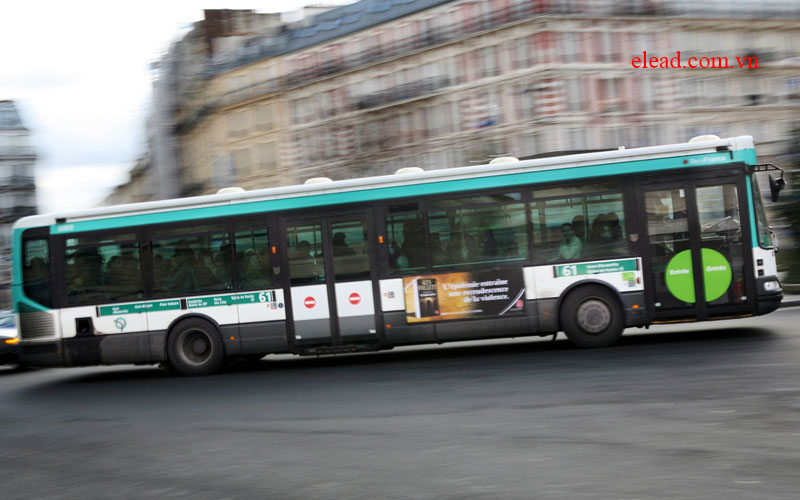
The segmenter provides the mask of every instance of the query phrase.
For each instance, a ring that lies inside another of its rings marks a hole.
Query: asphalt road
[[[154,367],[113,367],[38,370],[21,373],[0,369],[0,499],[15,499],[401,499],[796,499],[800,494],[800,308],[788,308],[760,318],[629,331],[617,347],[599,350],[576,350],[564,341],[531,339],[407,349],[383,353],[322,358],[267,358],[256,366],[205,378],[176,378]]]

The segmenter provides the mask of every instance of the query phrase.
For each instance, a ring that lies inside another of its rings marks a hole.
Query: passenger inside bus
[[[599,214],[593,221],[589,238],[589,255],[598,257],[614,255],[624,253],[625,247],[625,242],[623,239],[623,230],[620,224],[618,215],[613,212],[605,214]]]
[[[581,240],[582,242],[586,241],[587,233],[586,227],[586,223],[585,219],[583,215],[576,215],[572,220],[572,228],[577,238]]]
[[[292,284],[309,284],[324,282],[324,277],[317,265],[316,259],[311,250],[311,244],[305,240],[301,240],[294,248],[290,248],[289,258],[290,272]]]
[[[102,275],[103,261],[96,249],[84,249],[73,255],[72,263],[68,265],[67,272],[68,302],[72,304],[101,301],[105,299],[102,289]]]
[[[168,264],[170,274],[166,284],[166,290],[173,292],[191,292],[198,289],[198,283],[194,271],[196,264],[195,256],[189,245],[188,240],[179,240],[174,251],[173,256],[169,259]]]
[[[559,247],[558,258],[567,260],[581,258],[583,243],[575,234],[572,224],[568,223],[564,223],[561,227],[562,236],[562,240]]]
[[[333,252],[335,257],[355,256],[356,252],[346,244],[346,235],[341,232],[336,232],[333,237]]]

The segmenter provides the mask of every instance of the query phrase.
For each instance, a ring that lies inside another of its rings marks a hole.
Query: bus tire
[[[169,336],[167,346],[168,359],[171,366],[182,375],[208,375],[219,369],[224,360],[224,347],[216,327],[209,322],[199,318],[190,318],[180,322],[174,327]]]
[[[624,313],[619,301],[613,292],[601,285],[584,285],[571,292],[562,303],[559,313],[560,323],[569,340],[575,345],[582,348],[599,348],[609,346],[618,341],[624,329]]]

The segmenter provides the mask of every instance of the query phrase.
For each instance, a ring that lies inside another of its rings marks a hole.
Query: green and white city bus
[[[13,228],[13,300],[21,337],[21,362],[39,367],[134,363],[168,363],[182,374],[211,374],[227,359],[258,358],[271,353],[317,354],[388,349],[403,345],[564,333],[579,347],[604,347],[617,341],[625,328],[675,321],[697,321],[758,315],[774,311],[783,299],[775,261],[775,248],[755,175],[778,167],[758,164],[751,136],[722,139],[705,135],[688,143],[588,153],[441,170],[403,169],[394,175],[332,182],[323,178],[304,185],[251,191],[231,190],[214,195],[29,217],[19,220]],[[773,189],[783,183],[769,176]]]

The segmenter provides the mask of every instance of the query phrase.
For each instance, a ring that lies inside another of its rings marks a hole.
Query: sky
[[[93,207],[101,203],[116,185],[126,182],[128,172],[145,150],[145,117],[151,101],[152,77],[150,66],[166,49],[170,42],[178,38],[203,17],[203,8],[251,9],[261,12],[291,12],[310,4],[343,4],[353,0],[172,0],[125,2],[75,0],[70,2],[26,0],[5,2],[0,17],[0,100],[16,100],[25,126],[33,132],[31,142],[39,157],[36,164],[37,199],[40,213],[62,212]]]

